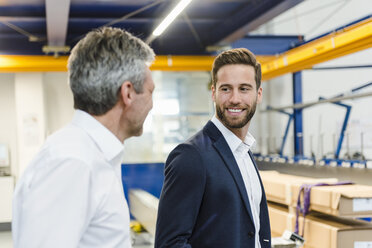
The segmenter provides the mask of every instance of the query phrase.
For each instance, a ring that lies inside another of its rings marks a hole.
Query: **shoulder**
[[[87,169],[92,175],[95,178],[99,181],[115,177],[115,172],[94,139],[83,129],[70,123],[64,128],[49,137],[45,144],[44,148],[50,159],[50,164],[57,165],[61,165],[68,161],[74,164],[78,164],[82,167],[87,167]]]
[[[102,197],[112,191],[112,184],[115,180],[116,176],[112,166],[103,159],[93,154],[88,155],[88,153],[81,150],[79,145],[66,142],[57,144],[52,145],[46,145],[38,154],[28,166],[21,178],[19,186],[30,191],[42,188],[48,194],[52,194],[50,189],[57,193],[58,192],[62,194],[71,191],[78,191],[82,193],[82,196],[91,192],[96,192],[91,195],[92,204],[96,205]],[[59,139],[54,140],[58,141]]]
[[[209,134],[207,129],[204,128],[191,137],[187,140],[186,140],[184,144],[187,145],[189,145],[193,147],[201,152],[205,152],[206,150],[210,150],[213,145],[214,141]]]
[[[172,150],[167,159],[166,164],[173,163],[180,163],[194,161],[201,161],[202,159],[202,153],[199,148],[199,147],[193,144],[185,142],[180,144],[173,150]]]
[[[100,154],[99,150],[97,146],[87,133],[82,129],[76,126],[70,124],[48,137],[45,143],[42,148],[41,152],[48,153],[52,159],[61,160],[69,159],[72,160],[83,161],[87,164],[91,164],[99,157],[96,155]]]
[[[201,130],[194,135],[184,142],[180,144],[170,153],[170,157],[174,156],[178,156],[181,155],[189,157],[190,156],[196,158],[201,158],[203,155],[205,150],[209,150],[212,145],[212,142],[210,138],[204,131],[205,130]]]
[[[107,177],[112,171],[111,167],[105,159],[95,143],[83,129],[69,125],[64,128],[49,136],[40,150],[26,168],[25,173],[30,180],[34,180],[38,178],[49,177],[52,174],[70,178],[77,174],[91,176],[95,174],[99,171]]]
[[[165,168],[166,173],[171,171],[175,173],[179,173],[193,175],[198,174],[196,173],[204,174],[206,168],[208,157],[207,155],[212,146],[212,142],[208,136],[201,130],[192,137],[183,143],[179,144],[169,155],[166,161]]]

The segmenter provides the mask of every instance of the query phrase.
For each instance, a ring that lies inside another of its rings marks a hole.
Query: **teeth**
[[[228,111],[237,113],[242,111],[242,109],[228,109]]]

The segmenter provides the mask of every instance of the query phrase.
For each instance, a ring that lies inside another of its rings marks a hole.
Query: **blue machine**
[[[142,189],[146,191],[159,198],[160,196],[164,178],[164,163],[143,163],[139,164],[122,164],[122,179],[124,190],[125,196],[128,202],[128,193],[130,189]]]

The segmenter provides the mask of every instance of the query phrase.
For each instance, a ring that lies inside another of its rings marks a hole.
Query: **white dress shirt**
[[[259,179],[254,165],[252,159],[248,153],[251,147],[254,145],[255,141],[254,137],[248,132],[245,138],[244,142],[222,124],[220,120],[213,116],[211,121],[213,122],[222,134],[231,150],[238,165],[247,193],[250,205],[255,228],[256,229],[255,236],[255,248],[259,248],[261,247],[259,239],[260,221],[259,217],[260,215],[260,205],[262,197],[262,191]]]
[[[12,228],[14,247],[19,248],[60,248],[76,248],[131,247],[129,227],[129,213],[123,190],[121,178],[121,165],[124,147],[117,137],[90,115],[82,111],[77,110],[71,123],[48,138],[40,151],[28,166],[18,183],[16,187],[13,202],[13,219]]]

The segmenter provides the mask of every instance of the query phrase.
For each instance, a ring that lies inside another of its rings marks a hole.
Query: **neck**
[[[99,116],[93,115],[92,116],[110,131],[123,143],[125,139],[129,138],[126,132],[122,130],[121,125],[121,116],[122,116],[121,112],[122,110],[115,105],[113,108],[104,114]]]
[[[240,128],[232,128],[226,127],[240,139],[244,142],[245,140],[245,138],[248,132],[249,124],[248,122],[244,127]]]
[[[226,126],[224,122],[219,118],[217,114],[215,116],[222,124],[223,125],[228,129],[240,139],[244,142],[245,140],[246,135],[247,135],[250,124],[250,121],[244,126],[241,128],[233,128]]]

